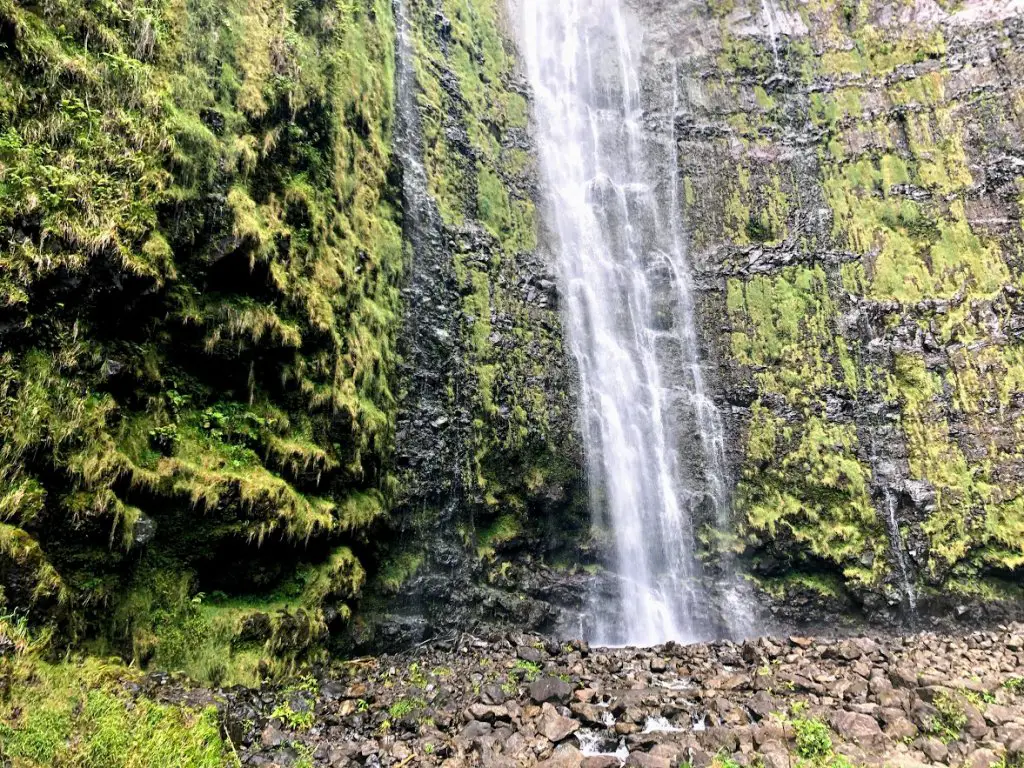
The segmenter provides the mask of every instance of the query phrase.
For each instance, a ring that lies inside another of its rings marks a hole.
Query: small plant
[[[368,702],[364,699],[358,699],[356,705],[356,713],[365,713],[369,711],[369,706]]]
[[[404,698],[396,701],[389,707],[388,712],[391,719],[398,720],[402,719],[410,715],[414,712],[426,708],[426,703],[423,699],[409,698]]]
[[[293,764],[294,768],[313,768],[313,750],[309,745],[299,742],[292,741],[291,746],[297,755],[296,760]]]
[[[433,744],[429,742],[424,745],[424,753],[427,755],[432,755],[435,748]]]
[[[294,709],[288,700],[275,708],[271,714],[271,718],[280,720],[284,726],[291,730],[298,731],[302,731],[309,730],[314,723],[314,714],[311,707],[305,710],[298,711]]]
[[[514,673],[518,672],[528,682],[532,682],[539,678],[542,672],[542,669],[539,664],[523,660],[517,660],[513,668]]]
[[[934,705],[939,715],[932,719],[928,730],[933,735],[947,742],[954,741],[959,738],[967,722],[966,713],[962,704],[956,697],[942,693],[935,698]]]
[[[319,689],[315,679],[307,676],[302,678],[296,683],[284,689],[283,693],[284,701],[272,711],[271,717],[278,719],[289,729],[299,731],[309,730],[314,723],[315,719],[312,702],[307,701],[307,697],[311,699],[318,695]],[[293,708],[293,701],[301,701],[306,704],[305,708]]]
[[[980,692],[961,688],[960,692],[969,703],[980,709],[989,704],[995,703],[995,696],[987,691]]]
[[[808,718],[796,717],[791,720],[791,725],[795,733],[796,747],[797,754],[802,758],[813,761],[824,761],[832,754],[833,744],[830,731],[827,725],[816,718]]]
[[[1024,677],[1015,676],[1004,680],[1003,687],[1012,694],[1017,695],[1024,695]]]
[[[426,688],[428,681],[418,663],[413,663],[409,668],[409,672],[408,679],[411,684],[419,688]]]
[[[730,756],[723,753],[718,753],[714,758],[712,764],[712,768],[741,768],[741,766],[734,760]]]

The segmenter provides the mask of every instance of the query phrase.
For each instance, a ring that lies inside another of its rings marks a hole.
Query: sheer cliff
[[[737,526],[719,545],[744,553],[757,582],[787,605],[789,617],[810,615],[819,601],[878,618],[971,611],[967,603],[1019,602],[1022,549],[1020,418],[1021,142],[1022,18],[1014,3],[765,3],[636,3],[648,29],[648,91],[663,94],[677,66],[681,103],[674,116],[676,149],[683,169],[691,257],[702,288],[701,317],[708,358],[717,362],[717,386],[730,426]]]
[[[0,2],[0,612],[19,611],[61,640],[212,681],[249,681],[336,650],[406,645],[434,632],[482,624],[549,630],[606,589],[611,533],[592,524],[580,427],[578,371],[565,336],[560,278],[534,140],[538,133],[517,41],[517,4],[494,0],[188,0]],[[998,617],[1018,609],[1024,553],[1022,270],[1024,10],[1016,2],[630,0],[628,25],[638,48],[640,130],[679,166],[674,226],[691,273],[703,385],[722,415],[730,517],[710,503],[694,507],[698,555],[711,575],[726,559],[747,574],[781,621]],[[700,464],[695,435],[679,429],[679,461]]]

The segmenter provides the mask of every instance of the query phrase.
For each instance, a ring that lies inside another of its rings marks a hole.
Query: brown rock
[[[916,741],[915,746],[923,752],[927,758],[933,762],[940,763],[945,762],[949,754],[949,748],[940,740],[933,737],[926,737]]]
[[[508,711],[505,706],[494,706],[481,703],[474,703],[467,709],[468,720],[478,720],[493,723],[499,720],[507,721],[511,719]]]
[[[982,748],[976,750],[969,755],[965,763],[965,768],[991,768],[1001,763],[1001,758],[991,749]]]
[[[558,678],[550,676],[544,676],[529,685],[529,696],[537,704],[548,702],[569,703],[573,690],[571,685]]]
[[[597,755],[584,757],[580,768],[619,768],[620,762],[618,758],[612,755]]]
[[[544,704],[541,719],[538,725],[538,730],[553,743],[560,742],[575,732],[580,728],[580,723],[574,719],[563,716],[550,704]]]
[[[989,734],[990,730],[984,716],[978,708],[968,703],[964,708],[964,713],[967,721],[964,730],[968,734],[976,741],[980,741],[986,738]]]
[[[854,712],[840,711],[832,716],[831,721],[832,728],[843,738],[848,741],[864,746],[871,745],[877,746],[884,742],[885,737],[876,720],[869,715]]]
[[[903,741],[914,737],[918,735],[919,730],[909,718],[902,716],[889,720],[886,724],[884,731],[885,735],[895,741]]]
[[[558,746],[549,758],[537,765],[545,768],[582,768],[584,762],[584,758],[582,754],[575,746],[564,744]]]
[[[639,752],[634,752],[630,754],[625,763],[626,768],[672,768],[671,762],[668,758],[658,757]]]
[[[990,704],[985,709],[983,714],[984,718],[988,724],[998,727],[1014,720],[1021,715],[1019,710],[1009,707],[994,704]]]
[[[778,743],[785,742],[786,738],[785,730],[781,723],[774,721],[766,721],[752,728],[752,735],[754,743],[759,747],[772,743]]]

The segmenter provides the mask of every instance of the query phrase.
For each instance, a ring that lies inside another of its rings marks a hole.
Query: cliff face
[[[332,637],[348,646],[404,644],[428,632],[479,621],[545,629],[587,594],[585,569],[602,539],[590,535],[576,426],[574,369],[563,340],[553,262],[535,209],[540,192],[527,101],[501,0],[362,0],[352,3],[258,0],[25,4],[0,0],[0,484],[0,610],[23,609],[67,638],[209,679],[252,680],[271,660],[307,661]],[[707,559],[730,549],[795,620],[819,617],[819,608],[888,617],[961,604],[1017,601],[1024,554],[1024,470],[1019,448],[1024,364],[1020,292],[1024,23],[1015,4],[692,2],[633,0],[634,21],[643,31],[646,122],[678,156],[709,384],[726,419],[735,488],[733,530],[704,529]]]
[[[761,586],[790,606],[789,617],[810,618],[819,600],[846,610],[862,608],[874,617],[944,609],[961,602],[1018,600],[1024,555],[1021,444],[1021,198],[1021,63],[1024,27],[1014,4],[710,2],[706,3],[635,2],[647,31],[646,57],[651,110],[666,109],[665,90],[679,90],[674,139],[684,181],[691,256],[702,292],[701,313],[706,356],[716,365],[720,403],[730,426],[736,486],[734,528],[720,544],[743,554]]]
[[[396,97],[396,24],[390,2],[314,3],[267,0],[124,3],[1,3],[0,190],[0,605],[29,610],[34,621],[59,626],[62,638],[90,640],[134,658],[213,679],[253,679],[259,659],[303,660],[345,627],[363,596],[386,600],[426,564],[470,582],[508,577],[498,553],[514,541],[560,541],[546,529],[558,510],[571,509],[578,474],[571,397],[551,283],[537,251],[524,99],[516,92],[493,1],[416,3],[411,14],[413,98],[422,130],[421,153],[438,224],[430,233],[407,212],[408,134]]]

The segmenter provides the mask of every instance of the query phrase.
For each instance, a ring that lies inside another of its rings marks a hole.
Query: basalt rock
[[[187,690],[167,678],[152,679],[140,692],[163,700],[216,705],[244,765],[286,764],[294,753],[311,754],[314,766],[595,766],[710,765],[718,755],[742,765],[790,766],[812,753],[827,762],[843,754],[858,765],[983,766],[1020,754],[1024,743],[1024,653],[1010,648],[1023,626],[959,636],[932,634],[875,637],[766,639],[740,646],[728,642],[647,649],[594,648],[586,657],[571,643],[561,643],[541,661],[544,677],[532,682],[522,679],[522,662],[514,649],[530,638],[520,636],[484,641],[463,636],[460,643],[366,660],[323,675],[314,688],[215,691]],[[566,709],[541,691],[558,683],[572,693],[573,705]],[[310,721],[280,715],[297,709],[313,714]],[[494,702],[493,686],[502,688],[504,703]]]

